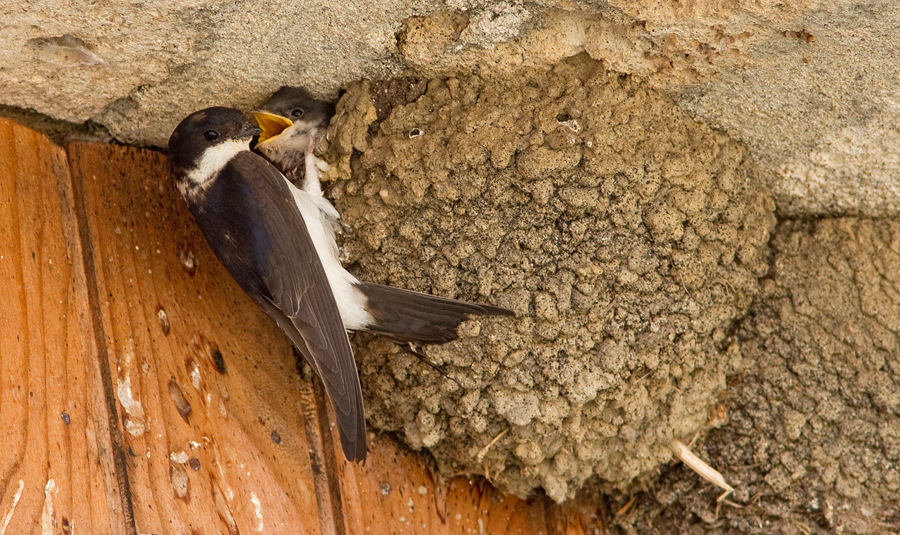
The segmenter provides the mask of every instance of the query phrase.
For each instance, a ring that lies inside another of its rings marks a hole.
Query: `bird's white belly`
[[[289,186],[299,210],[304,220],[327,277],[340,312],[344,327],[349,330],[359,330],[375,321],[366,309],[366,298],[356,285],[359,281],[341,266],[333,226],[339,217],[338,212],[326,198],[306,192],[297,188],[285,179]]]

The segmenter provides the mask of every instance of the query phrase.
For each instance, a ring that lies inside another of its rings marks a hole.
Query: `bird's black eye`
[[[302,108],[296,108],[290,111],[291,116],[295,118],[299,118],[303,116],[305,112]]]
[[[219,134],[217,131],[213,130],[207,130],[204,134],[205,139],[209,141],[215,141],[219,138]]]

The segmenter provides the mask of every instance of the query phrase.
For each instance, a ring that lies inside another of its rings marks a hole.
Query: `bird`
[[[515,315],[511,310],[491,305],[466,302],[358,280],[341,265],[334,231],[339,214],[324,196],[295,187],[277,167],[250,147],[262,130],[246,122],[243,113],[233,108],[213,107],[197,111],[180,122],[169,139],[169,156],[175,183],[214,253],[242,288],[286,334],[322,380],[335,412],[344,455],[351,461],[364,461],[367,453],[361,386],[346,331],[369,331],[400,343],[444,343],[458,338],[457,327],[472,315]]]
[[[324,133],[332,116],[335,112],[335,107],[332,103],[314,98],[308,90],[302,87],[290,86],[282,86],[262,105],[261,111],[253,112],[262,131],[254,148],[291,180],[299,185],[306,192],[322,196],[322,192],[319,180],[319,171],[327,171],[328,164],[313,154],[317,141]]]
[[[344,456],[351,461],[364,461],[367,454],[364,411],[361,387],[347,333],[326,270],[335,266],[325,265],[318,250],[324,237],[321,227],[317,227],[319,209],[296,195],[297,191],[277,168],[250,150],[250,142],[261,130],[247,123],[242,112],[234,108],[212,107],[192,113],[178,124],[168,142],[170,164],[176,185],[214,253],[240,286],[284,332],[322,380],[327,395],[334,409]]]

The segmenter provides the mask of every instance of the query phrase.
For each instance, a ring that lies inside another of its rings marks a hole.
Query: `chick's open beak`
[[[266,112],[252,112],[257,121],[262,131],[259,135],[258,144],[264,143],[266,141],[279,135],[293,124],[290,119],[277,115]]]

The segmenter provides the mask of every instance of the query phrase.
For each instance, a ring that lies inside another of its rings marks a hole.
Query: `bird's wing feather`
[[[239,174],[250,178],[251,196],[257,205],[269,246],[266,263],[259,267],[261,280],[270,294],[271,303],[276,310],[259,303],[292,340],[322,380],[335,410],[346,456],[351,460],[363,460],[366,452],[365,423],[359,379],[349,343],[334,296],[306,225],[297,207],[283,175],[261,157],[249,152],[242,152],[233,158],[229,165]]]

